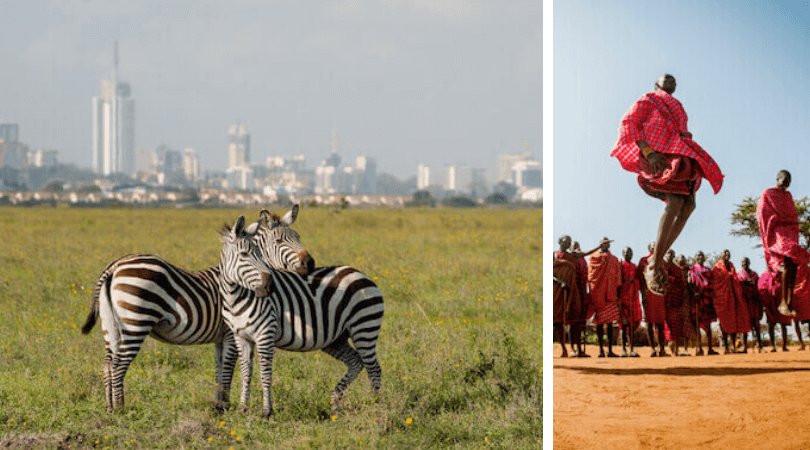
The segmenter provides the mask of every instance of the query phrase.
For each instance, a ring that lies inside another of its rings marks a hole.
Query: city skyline
[[[402,1],[383,6],[331,2],[312,9],[291,4],[262,7],[242,3],[231,6],[204,5],[189,14],[176,5],[141,4],[114,8],[95,2],[36,8],[22,2],[13,5],[21,20],[0,19],[1,24],[20,37],[14,44],[0,43],[0,56],[17,70],[0,73],[0,84],[18,87],[0,92],[0,118],[21,124],[23,139],[33,147],[59,149],[61,160],[83,167],[91,166],[91,146],[86,99],[98,94],[97,81],[108,76],[111,43],[118,40],[122,55],[121,71],[137,93],[135,150],[154,148],[163,143],[176,148],[194,147],[203,170],[227,167],[227,135],[222,130],[234,123],[245,123],[252,133],[252,157],[259,162],[270,156],[303,154],[312,162],[328,156],[332,127],[339,129],[343,157],[375,156],[379,171],[403,178],[412,177],[419,162],[434,166],[458,164],[489,168],[498,154],[519,151],[526,143],[537,158],[541,153],[541,80],[540,5],[528,2],[501,9],[494,3],[473,2],[438,8],[419,2]],[[396,30],[421,29],[420,35],[403,38]],[[43,95],[32,100],[30,93],[38,89]]]

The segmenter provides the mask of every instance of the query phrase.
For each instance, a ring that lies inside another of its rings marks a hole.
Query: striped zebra
[[[97,282],[90,313],[82,329],[83,334],[89,333],[100,315],[105,341],[105,367],[104,371],[107,411],[123,405],[123,381],[128,367],[139,351],[145,338],[150,335],[163,342],[184,345],[214,343],[215,349],[217,392],[216,405],[220,408],[228,407],[230,386],[237,353],[233,336],[223,320],[222,311],[223,299],[221,286],[223,282],[223,264],[200,271],[192,272],[181,269],[154,255],[129,255],[115,261],[107,266]],[[244,233],[272,248],[263,264],[307,274],[314,262],[299,242],[297,233],[285,232],[296,219],[298,208],[296,204],[282,219],[262,210],[259,222],[252,224]]]
[[[382,295],[375,283],[367,276],[350,266],[317,268],[306,278],[293,273],[270,270],[270,295],[263,298],[260,294],[235,284],[223,286],[225,300],[223,313],[226,322],[233,332],[241,362],[242,389],[240,399],[242,409],[246,410],[250,395],[254,347],[258,355],[263,397],[262,415],[266,417],[272,415],[272,400],[270,391],[272,376],[272,361],[275,349],[303,352],[321,350],[346,364],[348,370],[331,393],[332,411],[336,410],[345,391],[364,367],[367,371],[374,393],[378,394],[381,386],[381,369],[376,358],[376,346],[384,311]]]

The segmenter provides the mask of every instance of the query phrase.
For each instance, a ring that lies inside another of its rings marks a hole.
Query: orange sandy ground
[[[637,349],[641,358],[615,358],[561,359],[559,345],[555,344],[554,375],[554,449],[635,449],[711,448],[736,449],[759,448],[810,449],[810,352],[791,347],[789,352],[740,354],[694,357],[649,358],[649,347]],[[587,351],[593,355],[599,350],[590,344]]]

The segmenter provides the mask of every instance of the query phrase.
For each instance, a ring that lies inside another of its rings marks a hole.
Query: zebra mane
[[[280,222],[281,217],[274,213],[272,213],[265,209],[260,211],[260,222],[268,225],[272,222]]]

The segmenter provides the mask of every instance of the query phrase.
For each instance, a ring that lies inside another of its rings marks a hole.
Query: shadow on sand
[[[676,367],[654,368],[612,368],[590,367],[575,367],[555,365],[554,369],[562,369],[576,371],[586,374],[599,375],[657,375],[680,376],[727,376],[758,375],[791,372],[810,372],[810,366],[800,367],[764,367],[760,368],[752,367],[738,367],[726,366],[704,367]],[[800,362],[810,365],[810,361],[805,362]]]

